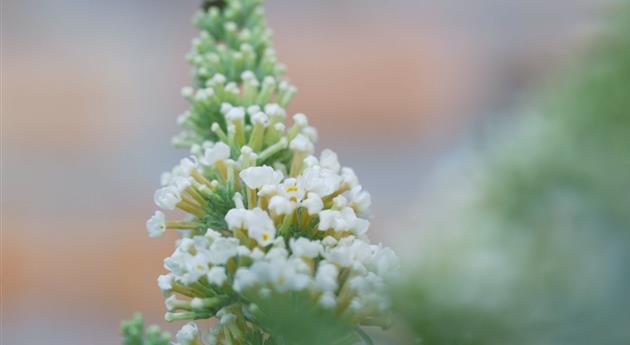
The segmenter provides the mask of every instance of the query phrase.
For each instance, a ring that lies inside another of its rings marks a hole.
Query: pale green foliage
[[[424,258],[412,279],[397,292],[398,307],[424,344],[509,345],[528,344],[625,344],[630,338],[630,301],[627,297],[630,279],[630,155],[630,7],[621,5],[617,16],[601,35],[589,54],[545,91],[539,114],[527,115],[507,129],[508,134],[491,143],[491,148],[479,158],[484,166],[481,181],[473,188],[476,202],[447,215],[457,220],[454,231],[439,228],[440,235],[425,238]]]
[[[123,339],[122,341],[123,345],[169,345],[171,336],[170,333],[162,331],[157,325],[149,326],[145,331],[143,316],[137,313],[133,317],[131,320],[123,321],[121,327]]]

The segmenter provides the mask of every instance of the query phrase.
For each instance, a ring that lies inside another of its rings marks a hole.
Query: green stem
[[[365,344],[370,345],[374,345],[374,343],[370,336],[362,330],[359,326],[355,327],[355,332],[358,334]]]

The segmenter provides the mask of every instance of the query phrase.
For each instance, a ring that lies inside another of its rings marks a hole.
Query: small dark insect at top
[[[203,0],[202,5],[203,10],[206,11],[210,8],[213,7],[219,7],[217,8],[222,9],[224,8],[226,4],[225,0]]]

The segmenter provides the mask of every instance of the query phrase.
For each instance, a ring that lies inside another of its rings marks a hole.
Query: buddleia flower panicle
[[[386,279],[397,272],[398,261],[392,249],[370,243],[368,238],[370,194],[364,190],[353,170],[340,164],[336,153],[327,149],[316,155],[317,133],[304,114],[294,114],[288,122],[286,108],[296,89],[282,78],[283,67],[278,63],[270,43],[271,34],[264,21],[261,0],[228,0],[223,9],[212,7],[196,15],[194,23],[202,30],[187,58],[194,68],[194,84],[181,92],[192,107],[177,120],[186,129],[173,140],[177,145],[190,147],[190,155],[161,177],[161,186],[154,194],[155,203],[160,209],[146,222],[149,236],[156,237],[175,230],[179,235],[174,252],[163,261],[168,272],[158,278],[158,285],[165,297],[166,321],[191,320],[176,335],[175,344],[242,344],[253,334],[274,337],[259,323],[256,301],[292,294],[304,295],[313,305],[355,325],[389,325],[388,302],[384,292]],[[200,330],[193,320],[216,318],[218,323],[209,330]]]

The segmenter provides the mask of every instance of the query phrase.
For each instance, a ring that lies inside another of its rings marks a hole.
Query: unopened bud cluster
[[[206,12],[200,12],[195,16],[194,24],[202,30],[200,36],[194,39],[192,51],[188,54],[187,59],[194,67],[194,87],[187,87],[182,90],[182,94],[191,104],[191,109],[180,116],[178,122],[186,130],[174,139],[176,146],[188,146],[206,140],[220,140],[215,130],[210,130],[213,124],[220,126],[224,131],[228,129],[221,113],[221,105],[226,102],[235,106],[249,107],[256,104],[261,107],[274,102],[285,108],[297,90],[281,77],[283,66],[278,63],[275,52],[271,47],[271,31],[265,24],[260,0],[227,0],[227,7],[221,11],[218,7],[212,7]]]
[[[288,125],[285,108],[295,90],[280,78],[280,70],[269,45],[270,35],[263,21],[260,0],[231,0],[225,9],[211,8],[197,17],[196,22],[203,30],[189,58],[195,69],[196,87],[183,89],[192,108],[179,119],[187,131],[175,141],[190,147],[191,155],[162,176],[162,186],[155,192],[154,201],[160,209],[146,222],[149,235],[155,238],[172,229],[180,234],[175,251],[163,262],[168,273],[158,278],[158,284],[166,298],[166,321],[217,318],[216,327],[202,332],[194,322],[185,325],[176,335],[176,344],[245,344],[253,335],[272,338],[258,322],[256,301],[288,294],[299,294],[311,301],[313,305],[354,324],[388,326],[388,302],[384,292],[386,278],[397,270],[397,258],[391,249],[369,243],[367,236],[370,196],[362,187],[352,169],[341,166],[335,153],[329,149],[315,155],[316,132],[304,114],[295,114]],[[162,211],[181,211],[167,217]]]

